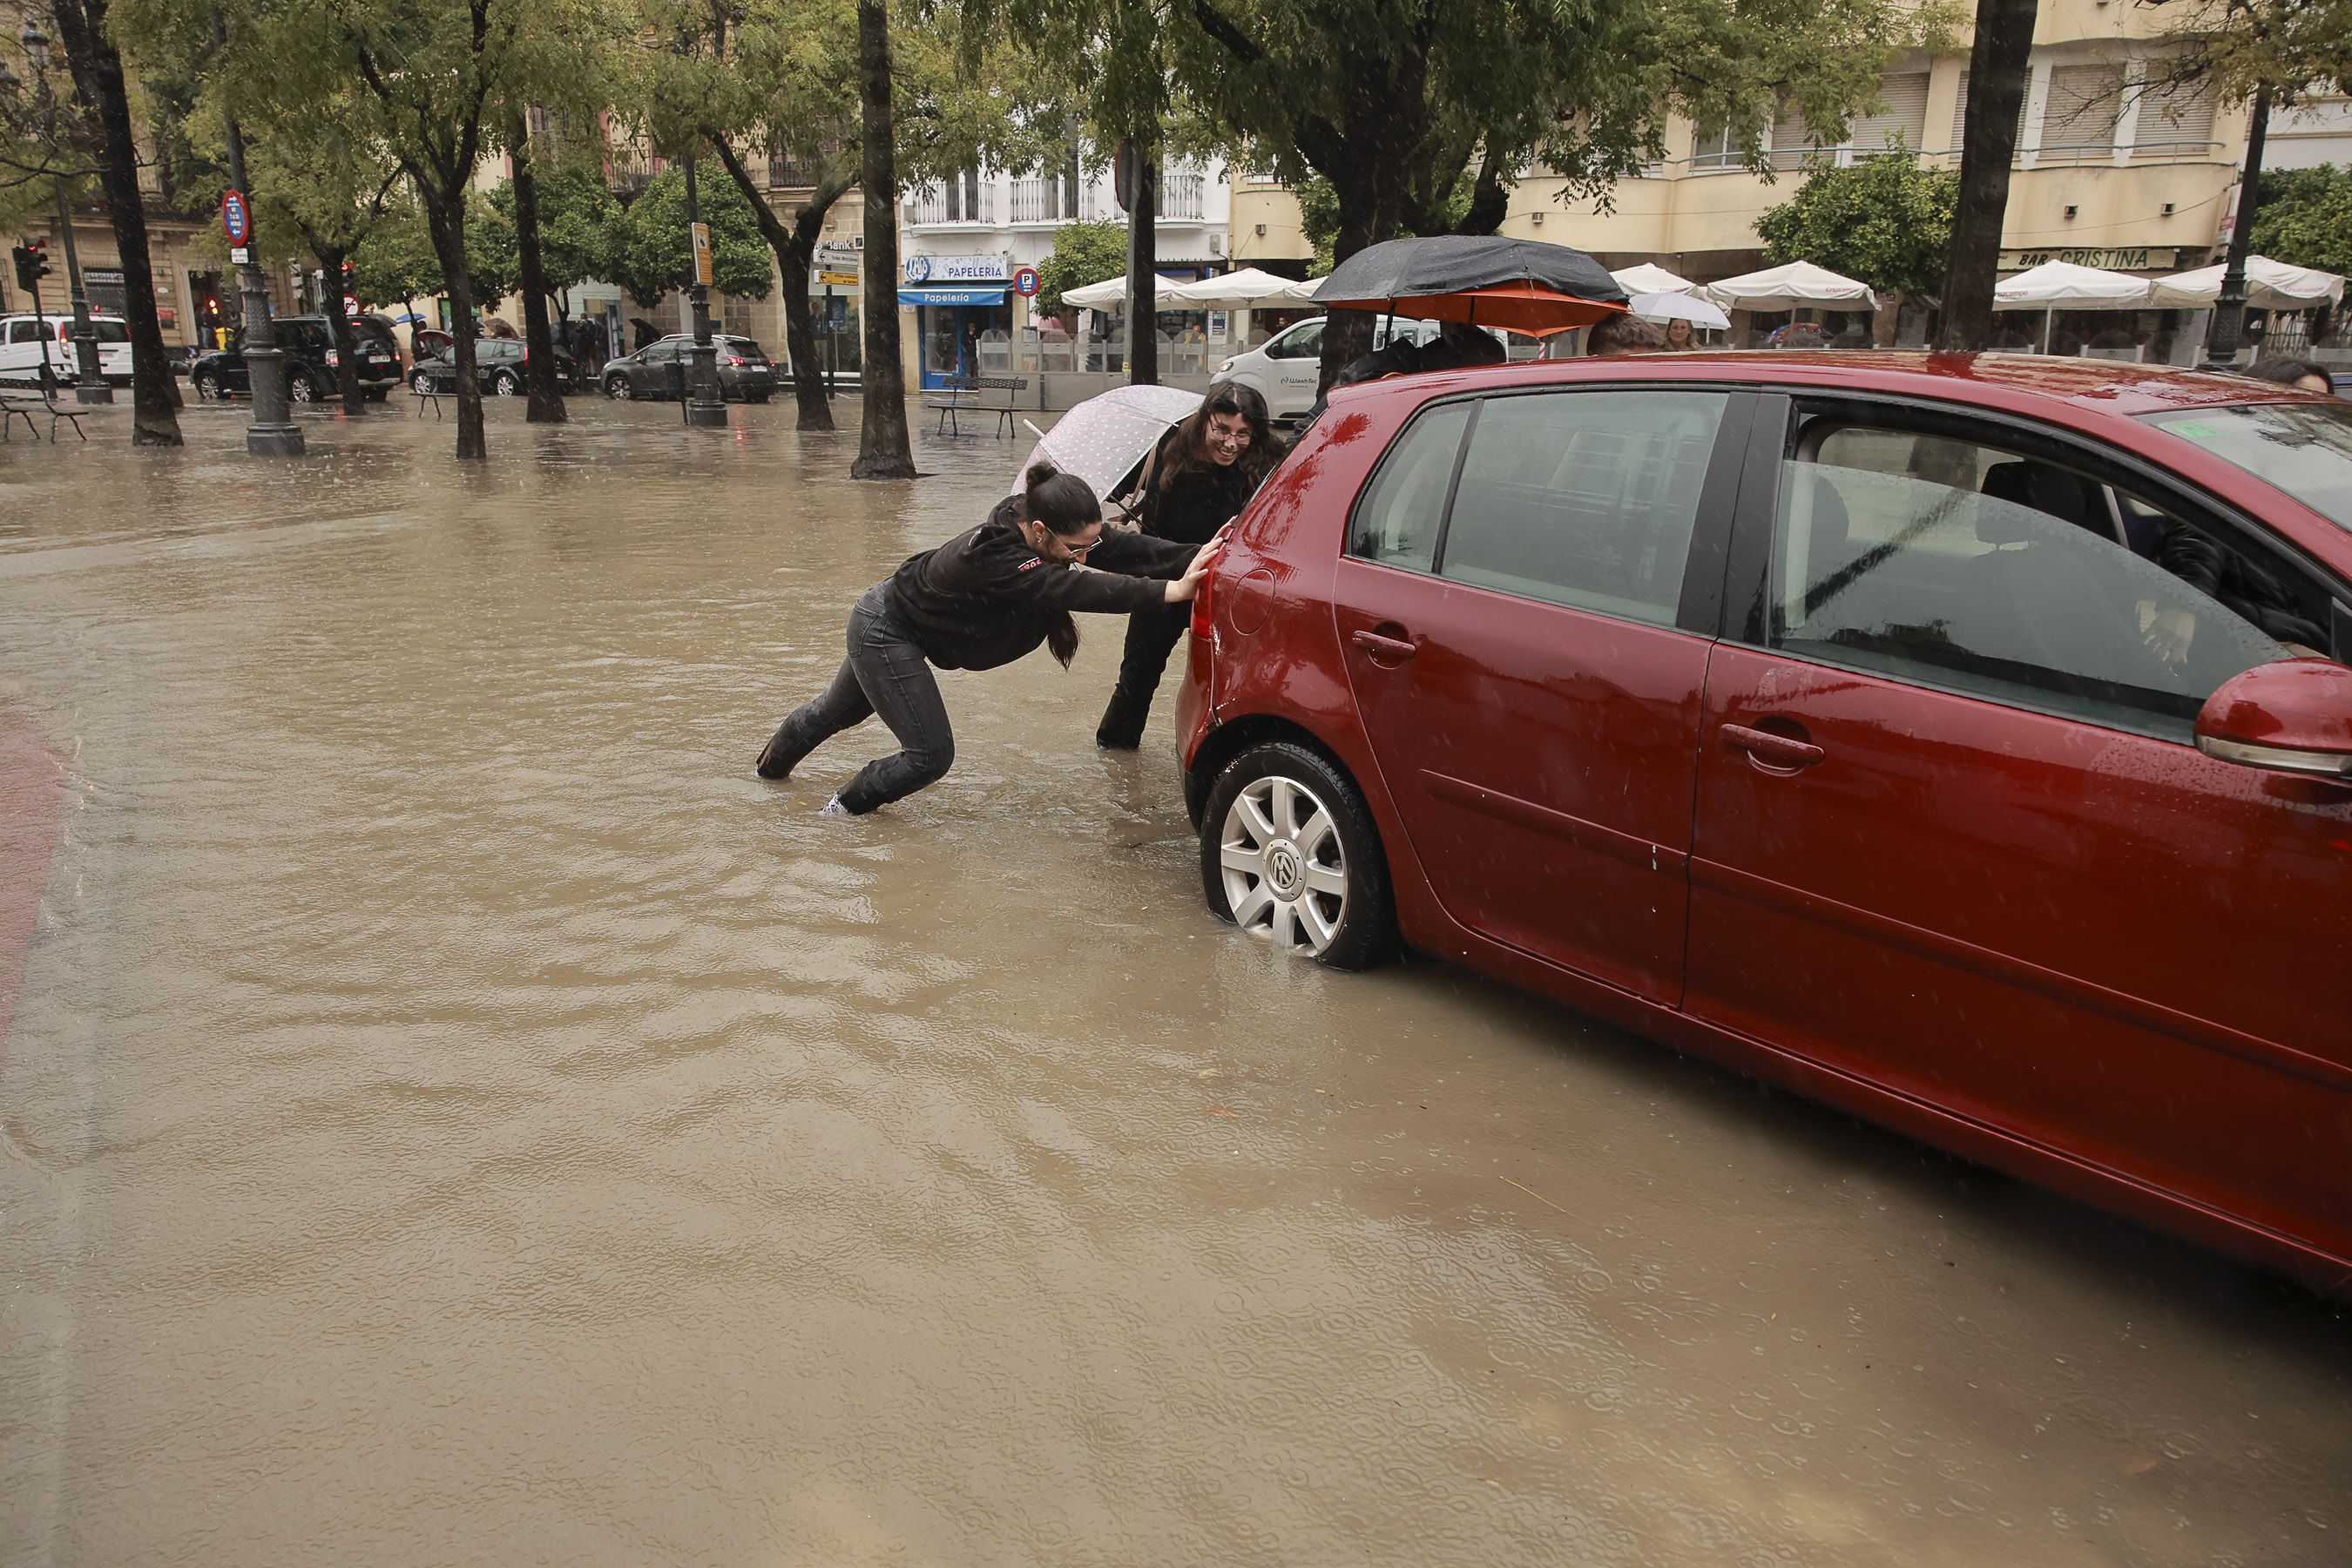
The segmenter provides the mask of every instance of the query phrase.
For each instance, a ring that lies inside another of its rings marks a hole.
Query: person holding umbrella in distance
[[[1199,544],[1171,542],[1125,530],[1105,533],[1100,501],[1086,481],[1041,461],[1028,468],[1021,492],[1000,502],[982,524],[908,560],[861,598],[848,617],[846,658],[829,688],[787,717],[755,761],[758,777],[781,780],[823,742],[879,712],[902,749],[866,764],[823,808],[827,815],[862,815],[923,789],[948,773],[954,755],[953,735],[933,668],[986,669],[1014,662],[1045,643],[1066,668],[1080,643],[1073,612],[1127,614],[1192,599],[1223,534]]]

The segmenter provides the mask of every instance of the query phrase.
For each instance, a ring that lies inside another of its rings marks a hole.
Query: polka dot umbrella
[[[1118,385],[1066,411],[1015,472],[1011,489],[1018,494],[1029,468],[1041,459],[1050,461],[1059,469],[1085,479],[1099,497],[1114,495],[1166,430],[1200,407],[1202,394],[1163,385]]]

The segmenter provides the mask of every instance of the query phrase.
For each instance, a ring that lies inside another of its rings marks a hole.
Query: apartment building
[[[1018,268],[1040,264],[1053,252],[1055,230],[1070,221],[1126,221],[1108,170],[1090,171],[1075,159],[1068,166],[1018,175],[978,169],[910,191],[900,207],[902,337],[908,381],[929,388],[980,366],[982,353],[1037,327],[1027,302],[1011,288]],[[1172,163],[1161,172],[1156,235],[1159,273],[1181,279],[1224,270],[1234,264],[1228,242],[1234,198],[1223,163]]]
[[[2221,106],[2208,89],[2169,88],[2160,82],[2166,47],[2155,30],[2160,16],[2123,0],[2046,0],[2038,21],[2000,260],[2004,275],[2054,258],[2149,277],[2203,265],[2222,243],[2249,120],[2244,109]],[[1502,232],[1574,245],[1595,253],[1613,268],[1649,260],[1702,283],[1763,265],[1756,220],[1791,195],[1811,158],[1841,162],[1902,145],[1933,164],[1957,167],[1966,119],[1967,55],[1906,55],[1886,70],[1879,110],[1855,120],[1843,141],[1829,145],[1795,117],[1783,120],[1769,136],[1769,177],[1754,174],[1727,133],[1677,120],[1669,124],[1664,158],[1615,187],[1612,209],[1562,199],[1563,181],[1537,174],[1517,186]]]

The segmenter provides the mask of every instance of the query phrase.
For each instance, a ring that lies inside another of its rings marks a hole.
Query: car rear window
[[[127,324],[120,321],[92,321],[91,326],[95,341],[100,343],[116,344],[127,343],[130,340]]]
[[[2144,415],[2146,421],[2181,437],[2298,500],[2348,531],[2352,531],[2352,404],[2337,402],[2259,404]]]

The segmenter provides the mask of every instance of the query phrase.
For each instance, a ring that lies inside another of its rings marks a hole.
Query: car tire
[[[425,372],[418,371],[412,375],[410,384],[412,392],[420,396],[430,395],[433,390],[431,379]]]
[[[610,399],[624,401],[631,400],[633,394],[633,388],[626,375],[616,374],[606,377],[603,384],[604,394]]]
[[[199,372],[192,379],[192,386],[200,401],[219,401],[222,396],[222,390],[218,381],[210,372]]]
[[[1399,943],[1393,899],[1380,835],[1359,790],[1327,757],[1296,742],[1276,741],[1250,745],[1223,766],[1212,787],[1202,820],[1200,865],[1204,895],[1212,913],[1262,939],[1331,968],[1352,971],[1374,966],[1392,957]]]
[[[307,374],[298,372],[288,378],[287,388],[289,403],[306,405],[315,403],[317,397],[317,385]]]
[[[489,388],[493,395],[501,397],[512,397],[521,391],[520,380],[510,372],[499,372],[492,376]]]

